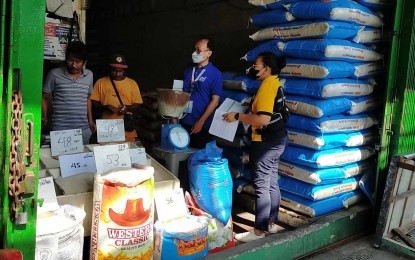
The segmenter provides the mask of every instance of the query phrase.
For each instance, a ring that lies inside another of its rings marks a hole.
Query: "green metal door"
[[[37,192],[37,184],[40,136],[41,108],[41,96],[43,57],[43,45],[45,4],[45,0],[0,0],[1,5],[0,60],[0,81],[2,86],[0,112],[0,145],[2,185],[1,194],[1,246],[5,248],[16,248],[22,251],[25,259],[34,259],[35,252]]]
[[[385,92],[385,105],[384,116],[381,131],[381,139],[378,168],[377,193],[380,199],[383,193],[383,186],[389,163],[393,155],[415,151],[415,51],[415,1],[411,0],[398,0],[396,8],[394,27],[394,32],[388,74],[387,88]]]

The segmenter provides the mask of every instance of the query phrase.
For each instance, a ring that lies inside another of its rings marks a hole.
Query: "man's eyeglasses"
[[[196,53],[199,54],[202,52],[211,51],[210,49],[205,49],[207,50],[195,50]]]

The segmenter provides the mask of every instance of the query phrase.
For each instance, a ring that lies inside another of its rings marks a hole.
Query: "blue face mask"
[[[203,61],[206,58],[202,55],[200,53],[199,55],[196,51],[192,53],[192,59],[193,63],[197,63],[197,64]]]

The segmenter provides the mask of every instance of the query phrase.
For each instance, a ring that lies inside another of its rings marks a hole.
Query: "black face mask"
[[[247,74],[249,77],[250,78],[254,80],[256,80],[261,76],[256,75],[258,74],[260,70],[256,70],[252,67],[248,69]]]

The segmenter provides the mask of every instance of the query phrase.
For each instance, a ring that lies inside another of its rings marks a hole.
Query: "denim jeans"
[[[269,140],[265,142],[252,142],[250,153],[250,165],[253,175],[254,188],[256,194],[255,215],[256,215],[254,228],[263,231],[268,231],[268,225],[270,221],[276,223],[278,219],[279,208],[281,196],[277,180],[278,180],[278,166],[280,157],[286,148],[288,141],[287,135],[286,136],[277,140]]]

